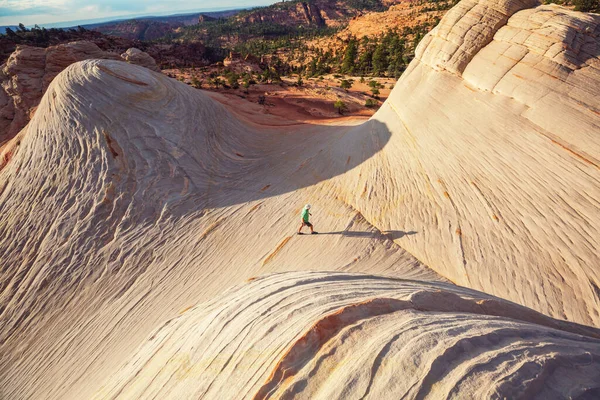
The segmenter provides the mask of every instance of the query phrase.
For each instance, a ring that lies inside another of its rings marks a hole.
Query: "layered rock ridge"
[[[357,274],[293,272],[262,277],[229,291],[222,297],[186,311],[153,332],[131,360],[119,370],[94,398],[102,399],[155,398],[171,399],[192,398],[248,399],[415,398],[591,398],[600,394],[600,331],[552,319],[518,305],[474,291],[448,284],[393,279]]]
[[[595,266],[599,264],[600,213],[598,199],[600,195],[600,56],[599,16],[571,11],[557,6],[522,8],[530,3],[507,1],[490,1],[460,2],[420,44],[416,57],[374,119],[385,122],[391,129],[391,139],[382,152],[350,173],[356,184],[350,184],[345,199],[382,230],[399,223],[423,234],[403,238],[399,243],[422,261],[453,282],[507,298],[553,316],[594,325],[600,324],[600,277]],[[381,173],[382,165],[394,170]]]

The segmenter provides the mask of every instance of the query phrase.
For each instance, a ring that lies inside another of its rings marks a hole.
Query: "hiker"
[[[309,211],[312,205],[308,204],[306,204],[301,213],[301,225],[299,229],[298,230],[298,234],[303,234],[301,231],[304,226],[308,226],[310,228],[311,234],[315,234],[318,233],[313,230],[313,225],[309,222],[309,218],[312,214]]]

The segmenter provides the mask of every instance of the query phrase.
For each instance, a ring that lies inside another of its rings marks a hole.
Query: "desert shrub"
[[[197,77],[193,77],[191,83],[191,84],[194,88],[201,89],[202,87],[202,81],[198,80],[198,78]]]
[[[343,115],[343,113],[347,108],[346,104],[341,100],[339,98],[334,104],[334,108],[337,110],[340,115]]]
[[[371,98],[367,98],[365,102],[365,106],[371,108],[378,106],[378,101],[374,99]]]

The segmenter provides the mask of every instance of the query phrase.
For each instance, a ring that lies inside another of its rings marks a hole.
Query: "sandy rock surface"
[[[0,219],[2,266],[2,312],[0,384],[10,398],[88,398],[110,371],[118,366],[155,327],[185,308],[198,304],[253,276],[274,271],[312,269],[380,273],[426,280],[445,280],[396,244],[394,240],[415,232],[399,228],[382,232],[363,218],[360,212],[336,198],[331,182],[321,188],[328,195],[317,195],[311,187],[321,181],[325,182],[371,157],[388,138],[375,121],[359,126],[300,125],[293,127],[259,126],[240,121],[203,92],[148,69],[117,61],[91,60],[71,65],[53,81],[24,134],[11,150],[11,159],[0,172],[2,213]],[[301,207],[314,199],[318,235],[296,236]],[[316,159],[352,143],[360,151],[351,157]],[[29,343],[23,354],[18,343]]]
[[[417,57],[374,118],[390,127],[392,134],[379,162],[376,157],[353,171],[358,186],[378,192],[378,185],[366,177],[379,175],[376,165],[384,160],[396,168],[383,179],[385,188],[397,187],[402,206],[389,211],[389,197],[377,193],[366,199],[350,194],[350,202],[382,230],[401,221],[424,235],[408,236],[401,245],[439,273],[456,283],[510,299],[553,316],[598,326],[600,322],[599,242],[600,154],[598,133],[600,126],[600,55],[599,16],[574,12],[554,6],[542,6],[516,11],[523,3],[511,1],[500,8],[514,12],[502,27],[494,26],[488,45],[466,42],[473,13],[497,3],[482,1],[476,4],[461,1],[419,45]],[[480,23],[474,28],[488,32]]]
[[[377,114],[361,126],[347,124],[268,126],[240,119],[202,92],[145,68],[114,60],[89,60],[72,64],[52,80],[31,122],[0,154],[0,397],[15,399],[80,399],[142,392],[142,399],[208,391],[226,387],[233,397],[295,392],[302,398],[343,396],[344,386],[359,398],[369,390],[373,399],[391,396],[479,398],[498,394],[544,398],[599,394],[596,329],[553,320],[539,314],[596,327],[600,325],[600,203],[599,131],[598,17],[519,1],[461,2],[423,42],[417,56]],[[388,288],[382,291],[358,278],[355,286],[326,273],[311,287],[315,275],[274,275],[223,295],[227,288],[268,273],[306,270],[374,274],[420,282],[368,278]],[[315,338],[304,333],[336,310],[351,310],[354,303],[365,320],[361,333],[343,321],[344,330]],[[297,235],[300,209],[311,202],[317,235]],[[172,375],[187,369],[191,385],[180,385]],[[281,279],[293,287],[279,290],[260,286]],[[400,347],[395,338],[423,338],[410,347]],[[260,347],[262,334],[278,340],[270,349]],[[378,353],[385,349],[381,371],[371,371]],[[374,302],[382,313],[361,306],[377,298],[394,299]],[[452,340],[482,336],[482,342],[467,340],[458,348]],[[195,343],[215,362],[207,367]],[[294,374],[289,381],[280,379],[289,365]],[[413,361],[424,367],[408,375]],[[280,302],[269,310],[268,304],[277,295]],[[298,351],[299,357],[286,358],[286,351]],[[471,39],[473,29],[486,35]],[[409,300],[422,306],[403,308]],[[190,367],[180,367],[188,353]],[[206,367],[213,375],[196,375]],[[232,379],[246,372],[244,382]],[[164,385],[148,381],[155,375]],[[341,294],[327,297],[328,288]],[[33,79],[44,79],[31,68]],[[271,324],[276,332],[260,330]],[[449,282],[487,293],[456,287]],[[305,336],[305,346],[294,347]],[[308,308],[295,309],[304,300]]]
[[[591,398],[600,395],[600,331],[554,320],[521,306],[477,292],[448,284],[392,279],[356,274],[294,272],[255,279],[206,304],[185,311],[152,333],[127,364],[122,367],[96,395],[96,399],[162,398],[167,399],[208,398],[231,399],[297,399],[498,398]]]
[[[0,66],[0,146],[16,135],[26,125],[50,83],[60,72],[73,63],[88,59],[102,59],[125,60],[154,70],[158,70],[152,57],[137,49],[130,49],[120,57],[114,53],[101,50],[96,44],[86,41],[80,41],[44,48],[25,46],[18,46],[6,63]]]
[[[129,48],[125,53],[121,54],[121,58],[126,61],[130,63],[142,66],[154,71],[159,72],[161,71],[156,64],[155,60],[151,56],[144,52],[136,48]]]

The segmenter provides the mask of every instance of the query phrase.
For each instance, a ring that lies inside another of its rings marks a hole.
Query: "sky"
[[[25,0],[0,0],[0,25],[15,25],[22,23],[27,26],[37,24],[41,25],[60,22],[105,19],[133,16],[163,15],[214,9],[246,8],[274,3],[277,0],[192,0],[177,2],[169,0]]]

